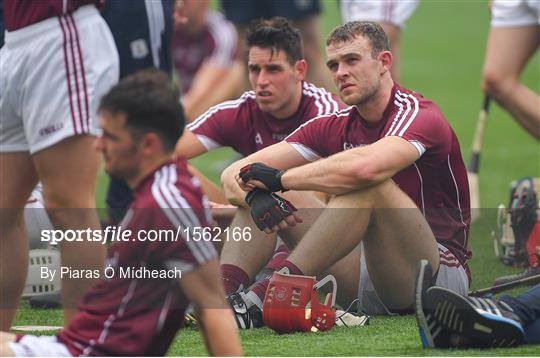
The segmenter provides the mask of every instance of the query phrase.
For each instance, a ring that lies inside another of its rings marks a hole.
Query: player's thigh
[[[427,259],[436,272],[439,265],[439,257],[437,245],[433,232],[423,215],[408,196],[391,181],[387,181],[384,185],[378,187],[377,204],[379,208],[374,209],[372,222],[363,241],[366,264],[375,289],[382,300],[389,308],[398,309],[406,308],[407,304],[411,302],[417,264],[420,259]]]
[[[35,154],[33,158],[38,175],[43,185],[43,195],[47,207],[72,207],[85,208],[94,206],[94,197],[97,174],[99,166],[99,155],[93,148],[94,137],[87,135],[81,135],[68,138],[54,145]]]
[[[7,332],[1,332],[0,330],[0,357],[3,357],[14,356],[14,353],[9,346],[9,343],[15,341],[16,337],[14,334]]]
[[[27,32],[28,37],[19,45],[27,50],[25,60],[27,64],[25,76],[24,98],[21,108],[25,134],[30,153],[34,154],[55,145],[69,137],[88,134],[95,135],[99,133],[97,109],[101,98],[118,80],[119,68],[118,54],[110,31],[95,6],[84,6],[71,15],[46,20],[37,24],[37,28],[31,27],[21,30]]]
[[[540,43],[540,27],[536,25],[521,27],[492,27],[489,34],[484,67],[484,74],[496,74],[500,77],[504,77],[511,76],[517,78],[525,66],[532,55],[534,54]]]
[[[30,194],[37,183],[37,179],[31,156],[26,152],[16,152],[12,153],[4,153],[0,154],[0,208],[23,208]]]

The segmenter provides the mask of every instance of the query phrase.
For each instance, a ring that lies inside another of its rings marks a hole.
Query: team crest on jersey
[[[353,149],[353,148],[366,146],[369,144],[355,144],[348,142],[344,142],[343,145],[343,150],[346,150]]]
[[[130,45],[132,56],[133,58],[137,59],[141,59],[147,56],[149,52],[148,46],[146,40],[144,39],[139,39],[132,41]]]

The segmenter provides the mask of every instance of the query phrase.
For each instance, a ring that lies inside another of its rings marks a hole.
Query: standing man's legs
[[[487,46],[483,78],[483,89],[513,116],[524,129],[536,138],[540,140],[540,99],[539,95],[522,84],[519,77],[528,61],[533,55],[540,44],[540,27],[536,25],[518,27],[493,27],[490,31]]]
[[[93,149],[93,137],[86,135],[68,138],[53,146],[37,153],[33,157],[37,172],[43,184],[43,192],[46,209],[54,227],[59,230],[97,230],[101,229],[95,206],[95,191],[99,160],[98,154]],[[105,247],[99,242],[63,242],[59,245],[62,256],[62,266],[70,267],[74,270],[103,270],[105,254]],[[76,311],[77,304],[84,294],[87,288],[92,285],[95,280],[89,279],[75,279],[63,278],[62,299],[66,325]]]
[[[30,194],[37,183],[37,179],[30,154],[21,152],[0,154],[0,330],[8,331],[15,316],[26,278],[28,266],[28,242],[23,221],[23,209]]]

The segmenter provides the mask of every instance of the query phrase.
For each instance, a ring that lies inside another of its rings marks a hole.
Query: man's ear
[[[163,150],[162,144],[159,135],[153,132],[145,134],[141,140],[140,143],[142,154],[146,156],[151,156]]]
[[[307,62],[303,59],[299,60],[295,63],[295,68],[298,78],[299,81],[303,81],[305,79],[307,71]]]
[[[390,71],[393,61],[393,56],[391,52],[389,51],[381,51],[378,56],[378,57],[380,64],[380,73],[381,75],[388,71]]]

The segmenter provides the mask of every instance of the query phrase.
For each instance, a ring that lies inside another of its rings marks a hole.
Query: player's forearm
[[[211,308],[209,309],[202,309],[200,312],[201,322],[203,331],[202,332],[208,352],[213,356],[241,356],[243,353],[236,325],[230,309],[219,309]]]
[[[328,158],[321,160],[299,167],[288,170],[282,177],[282,184],[286,189],[295,190],[311,190],[340,195],[374,185],[386,179],[385,176],[378,172],[370,162],[357,153],[353,153],[352,150],[348,152],[343,152]]]

